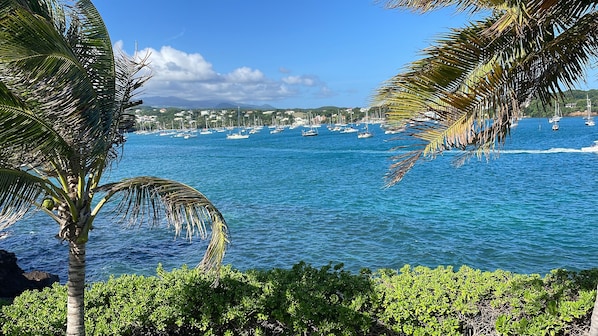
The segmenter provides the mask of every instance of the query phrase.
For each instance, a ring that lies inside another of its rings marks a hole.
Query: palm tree
[[[424,50],[424,56],[406,67],[404,71],[391,78],[378,89],[375,102],[387,107],[389,120],[399,124],[411,122],[405,134],[410,140],[402,152],[394,156],[387,178],[388,186],[398,183],[413,166],[423,158],[431,158],[447,149],[463,149],[465,154],[456,161],[457,165],[471,155],[487,156],[497,154],[509,133],[512,119],[518,115],[521,108],[532,99],[537,99],[546,107],[552,100],[561,98],[565,89],[572,89],[583,80],[589,65],[596,62],[598,54],[598,1],[587,0],[577,1],[529,0],[514,1],[466,0],[381,0],[389,9],[402,8],[422,13],[443,7],[454,6],[457,10],[484,17],[468,23],[465,27],[453,30],[430,47]],[[590,335],[598,336],[598,298],[592,317]]]
[[[11,225],[33,210],[40,209],[58,224],[58,238],[69,243],[67,335],[84,335],[84,301],[86,244],[96,216],[108,201],[118,202],[111,208],[130,224],[156,226],[164,223],[173,227],[178,236],[184,229],[190,239],[195,234],[210,241],[199,267],[212,270],[221,264],[228,239],[227,227],[223,216],[203,194],[187,185],[154,177],[139,177],[101,185],[102,175],[118,157],[125,140],[123,133],[135,119],[125,111],[141,102],[133,101],[134,93],[148,80],[147,59],[114,53],[107,30],[98,12],[89,0],[76,1],[68,4],[52,0],[0,0],[0,231]]]

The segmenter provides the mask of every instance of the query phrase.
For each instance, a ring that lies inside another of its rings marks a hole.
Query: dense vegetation
[[[598,276],[598,269],[579,272],[556,270],[545,276],[515,274],[504,271],[484,272],[464,266],[456,270],[451,267],[426,268],[405,266],[399,271],[383,270],[373,273],[363,269],[359,274],[352,274],[340,265],[330,265],[317,269],[301,262],[288,270],[284,269],[239,271],[226,267],[222,269],[216,286],[214,277],[184,268],[167,272],[159,268],[156,276],[127,275],[92,284],[86,291],[86,330],[88,335],[372,335],[580,335],[588,330]],[[25,293],[1,309],[0,320],[1,335],[60,335],[64,333],[66,310],[66,286],[56,285],[41,292],[33,291]]]
[[[590,99],[592,104],[592,111],[595,115],[598,111],[598,90],[594,89],[587,91],[576,90],[566,91],[563,96],[563,99],[559,102],[561,110],[564,116],[571,114],[583,114],[586,110],[586,97]],[[554,105],[548,106],[543,106],[539,100],[532,100],[530,104],[524,109],[524,115],[530,117],[551,117],[554,113]]]

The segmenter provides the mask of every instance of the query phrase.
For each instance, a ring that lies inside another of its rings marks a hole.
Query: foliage
[[[447,7],[477,15],[476,20],[469,21],[464,27],[452,29],[430,46],[422,51],[422,57],[406,66],[405,70],[391,78],[379,88],[375,98],[377,103],[388,107],[389,119],[399,124],[409,124],[403,135],[413,140],[411,144],[397,148],[388,176],[387,185],[397,184],[413,166],[423,158],[434,158],[445,150],[456,149],[466,150],[464,158],[458,158],[457,164],[465,162],[468,155],[491,156],[504,144],[510,131],[512,120],[521,116],[521,109],[533,99],[538,100],[544,109],[558,99],[564,99],[564,90],[571,90],[584,80],[587,70],[596,60],[598,21],[595,1],[572,2],[535,0],[510,1],[384,0],[386,7],[393,9],[398,8],[424,13]]]
[[[377,293],[383,293],[382,310],[379,317],[388,327],[399,334],[414,335],[451,335],[474,334],[528,335],[571,334],[589,326],[589,316],[593,307],[595,293],[594,289],[598,279],[598,271],[574,273],[562,270],[554,271],[543,279],[537,275],[519,275],[500,270],[492,272],[484,272],[464,266],[455,272],[452,267],[439,267],[433,270],[425,267],[412,268],[408,265],[402,268],[399,273],[391,271],[381,271],[381,276],[378,280]]]
[[[588,329],[598,275],[598,269],[579,272],[556,270],[545,276],[515,274],[501,270],[486,272],[463,266],[456,271],[451,267],[430,268],[405,266],[400,271],[381,270],[373,274],[366,270],[353,275],[340,265],[315,268],[302,262],[289,269],[251,270],[244,272],[234,270],[229,266],[222,268],[217,286],[213,287],[216,275],[185,268],[167,272],[159,268],[156,276],[127,275],[92,284],[86,291],[86,332],[90,335],[401,335],[522,335],[579,335]],[[64,330],[66,286],[57,285],[42,291],[29,291],[15,299],[12,305],[2,307],[0,318],[1,335],[62,335]]]
[[[26,291],[13,301],[12,305],[2,307],[2,313],[0,319],[0,334],[5,335],[63,335],[66,328],[67,302],[67,287],[55,283],[52,287],[46,288],[41,291]]]
[[[590,99],[592,103],[592,113],[595,114],[598,110],[598,90],[594,89],[586,91],[578,90],[571,90],[564,93],[563,98],[560,102],[560,108],[564,116],[576,113],[585,117],[586,107],[587,105],[586,98]],[[543,106],[539,100],[535,99],[530,102],[530,103],[523,111],[525,116],[532,117],[544,117],[548,118],[554,115],[554,106]]]
[[[90,0],[0,0],[0,230],[13,225],[30,212],[41,210],[58,225],[56,238],[69,243],[67,335],[81,335],[84,331],[85,247],[96,216],[107,202],[117,202],[111,209],[118,215],[117,219],[132,226],[151,226],[166,225],[174,230],[177,237],[184,230],[189,238],[196,235],[209,241],[200,266],[209,269],[220,267],[228,239],[228,232],[224,218],[215,206],[198,190],[178,182],[154,177],[138,177],[101,185],[103,174],[119,158],[125,139],[123,131],[132,127],[133,119],[127,110],[142,103],[133,99],[136,92],[151,76],[147,71],[147,57],[131,56],[115,52],[106,27],[99,13]]]

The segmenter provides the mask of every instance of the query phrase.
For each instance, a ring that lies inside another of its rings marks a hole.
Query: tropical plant
[[[479,156],[497,154],[510,131],[512,120],[518,117],[521,108],[534,98],[548,106],[553,99],[562,99],[564,90],[571,90],[584,79],[589,66],[598,59],[598,2],[594,0],[579,1],[527,0],[515,1],[459,0],[384,0],[385,7],[393,9],[401,8],[423,13],[443,7],[454,6],[457,11],[468,12],[483,18],[469,23],[463,28],[455,29],[424,51],[424,57],[410,64],[406,69],[389,80],[379,88],[375,101],[388,107],[388,118],[396,123],[411,122],[405,133],[412,141],[407,143],[406,150],[394,156],[388,176],[388,185],[395,185],[423,157],[433,157],[442,151],[455,148],[466,150],[456,163],[474,154]],[[598,335],[598,301],[593,315],[591,335]]]
[[[228,239],[226,222],[215,206],[200,192],[184,184],[154,177],[138,177],[101,185],[102,175],[118,157],[125,141],[123,133],[135,120],[125,111],[140,102],[133,101],[134,94],[150,77],[147,67],[147,57],[131,57],[114,51],[106,28],[97,10],[89,0],[62,2],[54,0],[0,0],[0,231],[13,224],[34,210],[41,210],[58,224],[58,238],[69,243],[67,336],[85,334],[84,319],[85,259],[86,245],[96,217],[107,201],[118,201],[109,209],[119,212],[120,217],[129,224],[154,226],[164,224],[174,228],[176,236],[185,230],[189,238],[196,234],[209,241],[200,266],[206,269],[216,268],[221,264]]]
[[[375,272],[363,269],[356,275],[345,269],[342,264],[322,266],[318,269],[302,261],[287,269],[255,270],[239,271],[227,266],[220,268],[219,287],[210,289],[217,274],[196,272],[185,267],[167,272],[159,266],[156,276],[125,275],[92,284],[86,289],[86,330],[91,335],[343,335],[585,335],[595,294],[594,284],[598,279],[598,269],[576,272],[556,269],[543,277],[537,274],[517,274],[500,270],[489,272],[462,266],[457,269],[440,266],[434,269],[426,267],[405,265],[399,270],[382,269]],[[66,286],[55,284],[41,291],[28,291],[16,298],[13,303],[0,308],[0,335],[62,336],[63,319],[66,314]]]
[[[479,155],[497,153],[509,132],[512,119],[518,116],[522,106],[534,98],[546,106],[556,98],[561,98],[565,87],[571,89],[582,80],[591,61],[596,62],[598,14],[595,1],[562,1],[540,0],[513,1],[423,0],[389,0],[384,2],[388,8],[406,8],[421,13],[448,6],[480,16],[487,14],[485,18],[468,23],[465,27],[453,30],[435,44],[424,50],[424,57],[408,65],[404,71],[391,78],[378,89],[375,102],[387,106],[389,119],[395,122],[413,121],[412,126],[407,128],[406,133],[413,141],[409,143],[406,153],[397,155],[388,176],[388,185],[398,183],[421,157],[431,157],[450,148],[467,149],[466,153]]]

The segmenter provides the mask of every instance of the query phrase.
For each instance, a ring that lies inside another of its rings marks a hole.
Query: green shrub
[[[352,275],[348,272],[343,270],[340,264],[333,267],[329,265],[318,269],[313,268],[303,263],[299,263],[290,270],[275,269],[267,272],[253,272],[264,293],[258,303],[263,311],[257,320],[276,325],[290,334],[352,335],[361,334],[366,334],[371,327],[373,319],[371,309],[376,297],[368,275],[364,272],[359,275]]]
[[[578,273],[561,270],[554,270],[543,279],[537,275],[525,276],[513,276],[501,292],[496,295],[492,305],[499,307],[505,307],[506,311],[497,317],[496,326],[497,332],[503,335],[556,335],[573,334],[581,328],[589,327],[589,320],[596,294],[595,289],[597,270],[585,271]]]
[[[381,304],[380,318],[390,329],[400,334],[413,335],[453,335],[476,334],[527,335],[556,335],[571,334],[573,330],[585,330],[589,325],[589,318],[596,293],[593,288],[598,281],[597,271],[575,273],[562,270],[554,271],[543,279],[537,275],[519,275],[499,270],[492,272],[483,272],[463,266],[456,273],[452,267],[439,267],[433,270],[425,267],[412,267],[405,265],[399,273],[389,270],[381,270],[377,279],[377,291],[382,298]]]
[[[184,267],[167,273],[159,266],[156,276],[127,275],[92,284],[85,291],[87,335],[404,335],[552,335],[581,334],[588,329],[598,281],[598,270],[575,272],[556,270],[542,278],[538,275],[521,275],[502,271],[484,272],[464,266],[455,271],[452,267],[429,268],[405,266],[399,271],[381,270],[373,274],[365,270],[356,275],[344,270],[342,265],[313,268],[303,262],[288,269],[237,271],[228,266],[222,268],[219,277]],[[66,319],[66,286],[55,285],[42,291],[29,291],[16,298],[14,302],[0,307],[0,334],[5,335],[64,335]]]
[[[0,316],[0,329],[3,335],[19,336],[24,335],[63,335],[66,328],[66,316],[67,294],[66,287],[55,283],[52,287],[39,291],[26,291],[14,300],[12,305],[3,306]]]

